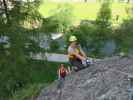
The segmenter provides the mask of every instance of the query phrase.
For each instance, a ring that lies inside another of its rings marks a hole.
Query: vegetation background
[[[94,3],[91,4],[86,2],[82,3],[57,3],[45,2],[40,0],[30,1],[29,0],[25,1],[18,1],[14,0],[10,1],[2,0],[0,2],[0,15],[1,13],[0,20],[0,100],[19,100],[33,100],[36,96],[42,87],[45,86],[57,78],[56,72],[58,67],[60,63],[51,62],[38,60],[33,60],[30,56],[31,53],[35,54],[41,52],[43,53],[48,52],[58,53],[61,52],[66,53],[67,46],[68,42],[68,38],[71,34],[76,35],[79,41],[86,52],[89,56],[94,57],[99,57],[99,58],[103,57],[116,55],[122,52],[128,55],[133,54],[133,27],[132,29],[133,23],[133,8],[132,4],[128,3],[114,3],[110,2]],[[42,35],[50,37],[52,33],[63,33],[63,45],[60,45],[60,41],[56,40],[49,39],[50,41],[50,48],[48,49],[39,47],[39,44],[41,40]],[[106,47],[106,43],[110,43],[111,40],[111,44],[115,45],[111,53],[107,54],[104,52],[100,52]],[[58,49],[63,46],[65,47],[62,49]]]

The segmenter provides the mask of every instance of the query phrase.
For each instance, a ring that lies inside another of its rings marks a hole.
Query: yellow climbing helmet
[[[72,35],[74,36],[70,36],[69,41],[69,42],[73,42],[78,40],[77,39],[76,36]]]

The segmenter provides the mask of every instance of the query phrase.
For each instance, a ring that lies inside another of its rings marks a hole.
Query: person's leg
[[[76,59],[75,60],[71,60],[70,62],[73,67],[77,67],[73,69],[76,71],[78,71],[85,68],[80,60]]]
[[[72,68],[72,72],[73,71],[77,70],[77,68],[74,64],[74,60],[69,59],[69,62]]]
[[[76,59],[76,65],[78,66],[79,70],[86,68],[85,67],[82,63],[82,61],[78,59]]]
[[[64,86],[64,84],[65,78],[62,78],[62,77],[58,80],[57,91],[60,95],[62,89]]]
[[[60,89],[61,87],[61,82],[62,84],[61,79],[58,80],[57,89]]]
[[[58,82],[59,82],[58,87],[58,88],[62,88],[65,80],[65,78],[61,77]]]

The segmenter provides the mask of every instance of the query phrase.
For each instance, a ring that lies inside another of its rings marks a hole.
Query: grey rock
[[[126,57],[120,58],[122,57],[111,57],[113,58],[108,58],[101,60],[98,61],[93,65],[88,68],[87,68],[76,73],[72,73],[71,75],[67,76],[66,80],[64,82],[64,86],[61,90],[61,91],[59,94],[57,87],[58,81],[53,82],[49,87],[42,89],[42,90],[36,100],[128,100],[129,96],[128,98],[129,92],[128,93],[129,85],[128,75],[133,75],[133,59],[131,56],[130,58]]]

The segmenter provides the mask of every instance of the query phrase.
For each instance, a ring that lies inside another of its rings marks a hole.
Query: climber
[[[74,71],[78,71],[87,67],[89,67],[87,66],[91,63],[87,58],[87,57],[85,53],[82,49],[80,45],[78,44],[76,36],[70,36],[69,40],[70,44],[68,48],[68,56],[70,64],[73,66]]]
[[[68,73],[69,75],[70,69],[71,68],[65,68],[64,64],[62,64],[59,66],[58,73],[58,77],[59,79],[63,79],[63,81]]]
[[[57,70],[59,84],[58,85],[58,89],[62,88],[63,84],[64,81],[66,76],[70,73],[70,67],[66,68],[65,68],[64,64],[61,64],[59,67],[58,72]]]

